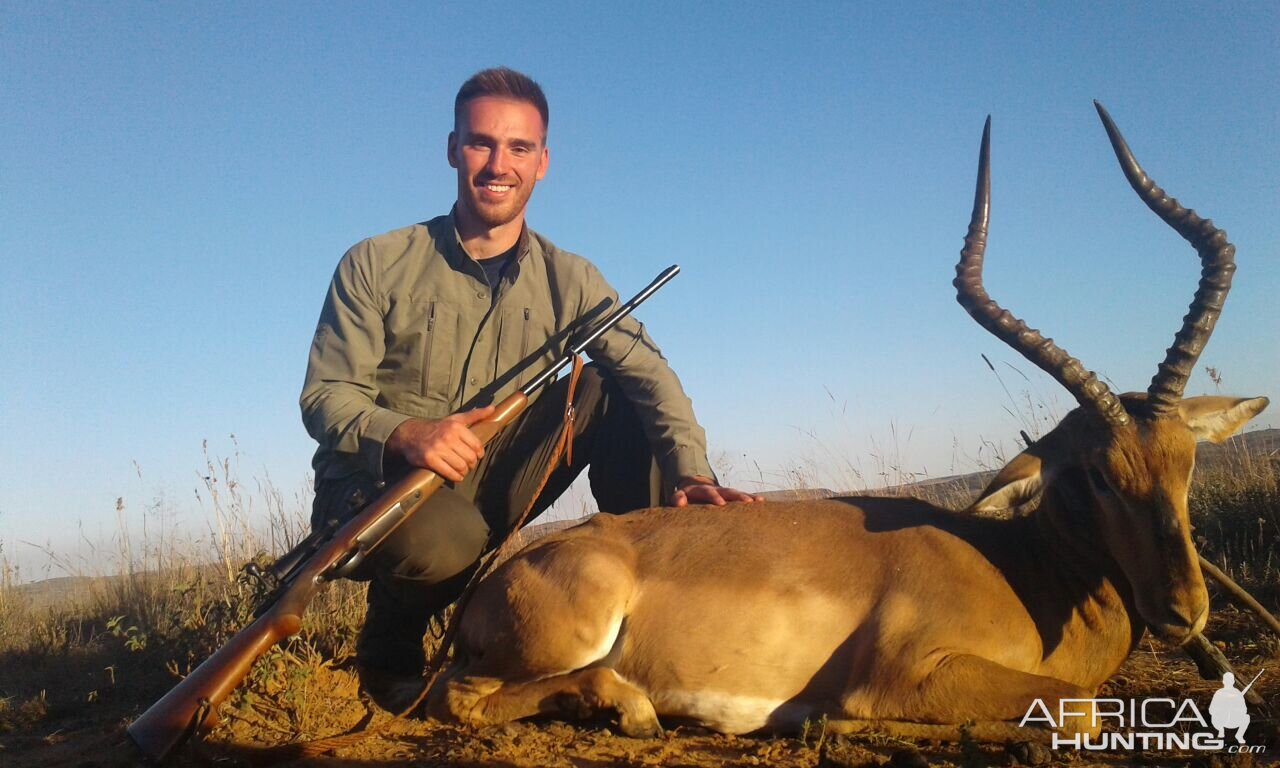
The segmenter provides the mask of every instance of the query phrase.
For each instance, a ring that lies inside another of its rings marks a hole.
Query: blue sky
[[[268,476],[289,494],[303,487],[312,449],[295,406],[310,338],[333,264],[355,240],[447,211],[456,182],[443,157],[455,89],[474,70],[502,63],[529,72],[551,98],[551,170],[534,195],[529,222],[563,247],[591,257],[624,295],[673,262],[685,269],[640,314],[687,385],[719,466],[744,487],[787,486],[798,471],[834,485],[846,462],[871,477],[882,464],[936,476],[967,470],[1024,426],[1010,412],[1028,394],[1035,415],[1062,415],[1071,398],[976,326],[954,301],[950,278],[967,222],[982,119],[993,114],[993,214],[987,273],[990,293],[1123,389],[1144,389],[1187,308],[1199,270],[1193,251],[1137,201],[1116,167],[1090,101],[1105,103],[1151,175],[1172,194],[1224,227],[1239,250],[1236,285],[1202,363],[1222,372],[1222,392],[1280,397],[1280,229],[1276,142],[1280,119],[1280,11],[1275,4],[636,3],[468,4],[6,4],[0,14],[0,249],[0,360],[0,541],[5,556],[33,563],[30,541],[56,549],[113,535],[118,496],[132,513],[160,499],[198,532],[203,440],[216,457],[238,453],[243,481]],[[1200,372],[1188,392],[1216,391]],[[995,362],[1013,402],[979,356]]]

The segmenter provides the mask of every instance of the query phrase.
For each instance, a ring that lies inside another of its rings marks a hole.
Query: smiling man
[[[547,508],[588,464],[591,489],[602,512],[617,513],[650,506],[752,501],[760,498],[718,485],[706,457],[705,435],[676,376],[640,323],[628,317],[594,343],[576,391],[572,465],[554,467],[541,494],[536,491],[551,461],[568,386],[567,377],[545,388],[513,425],[485,447],[470,429],[500,400],[559,358],[600,308],[616,304],[618,296],[590,262],[560,249],[525,225],[526,208],[536,184],[548,172],[548,105],[538,83],[511,69],[482,70],[464,83],[455,100],[455,126],[447,141],[447,161],[457,172],[457,199],[450,214],[365,240],[351,248],[339,262],[318,322],[300,403],[307,430],[320,443],[313,460],[316,480],[313,526],[349,517],[375,498],[388,481],[412,466],[430,469],[450,481],[378,548],[357,577],[369,580],[368,613],[356,647],[362,684],[378,704],[392,710],[408,704],[420,688],[424,658],[422,641],[429,619],[454,602],[482,553],[498,543],[532,501],[532,518]]]

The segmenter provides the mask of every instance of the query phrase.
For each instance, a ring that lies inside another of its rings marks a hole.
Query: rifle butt
[[[236,635],[133,722],[127,729],[128,736],[146,756],[158,762],[164,760],[170,752],[197,731],[208,729],[218,723],[217,708],[248,674],[253,664],[275,644],[299,631],[302,619],[297,614],[268,611]]]

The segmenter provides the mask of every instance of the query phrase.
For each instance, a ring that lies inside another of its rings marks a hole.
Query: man
[[[1236,730],[1236,739],[1239,744],[1244,744],[1244,734],[1251,721],[1245,697],[1245,692],[1235,688],[1235,676],[1231,671],[1223,674],[1223,687],[1213,695],[1209,709],[1213,726],[1217,730],[1220,739],[1225,739],[1225,730]]]
[[[482,552],[497,545],[531,501],[535,517],[559,496],[588,462],[592,491],[602,512],[616,513],[649,506],[760,500],[755,496],[719,486],[707,461],[704,436],[680,383],[640,324],[629,317],[594,343],[574,399],[573,466],[556,466],[541,493],[534,497],[551,459],[568,385],[567,377],[541,391],[518,420],[485,447],[468,428],[492,413],[492,406],[557,359],[617,295],[590,262],[559,249],[524,225],[529,197],[548,169],[548,106],[539,85],[520,73],[502,68],[481,71],[464,83],[455,100],[455,126],[447,141],[448,162],[457,172],[457,201],[449,215],[362,241],[346,253],[335,271],[314,338],[300,404],[308,431],[320,444],[312,463],[317,477],[313,525],[351,515],[377,496],[389,478],[411,466],[430,469],[450,481],[376,550],[357,577],[370,580],[366,622],[356,645],[361,682],[379,705],[396,710],[417,692],[424,663],[422,640],[429,619],[456,599]]]

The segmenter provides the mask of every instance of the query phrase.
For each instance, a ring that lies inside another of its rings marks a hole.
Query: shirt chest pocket
[[[549,360],[556,356],[549,341],[555,331],[550,325],[550,312],[528,307],[516,307],[503,310],[501,317],[501,329],[497,352],[496,370],[519,386],[540,373]]]
[[[391,308],[388,314],[385,328],[386,348],[384,366],[394,387],[401,392],[437,401],[448,401],[454,388],[455,340],[458,322],[458,311],[453,305],[435,299],[425,300],[409,300]]]

